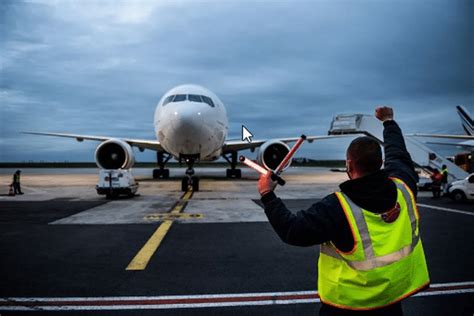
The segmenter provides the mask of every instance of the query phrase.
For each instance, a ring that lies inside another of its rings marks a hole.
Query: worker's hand
[[[261,195],[262,196],[269,192],[274,190],[277,184],[277,182],[272,180],[271,177],[271,172],[266,172],[268,173],[264,175],[260,175],[260,177],[258,183],[258,188],[259,192]]]
[[[391,107],[385,106],[380,106],[375,108],[375,117],[381,121],[384,122],[388,120],[393,120],[394,114],[393,115],[393,110]]]

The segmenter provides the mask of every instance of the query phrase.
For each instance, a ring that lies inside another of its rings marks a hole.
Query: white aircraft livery
[[[154,124],[156,136],[164,150],[176,157],[194,157],[204,160],[215,160],[220,156],[228,130],[228,123],[226,111],[224,105],[215,94],[208,90],[198,86],[192,85],[186,85],[173,88],[164,95],[158,104],[155,113]]]
[[[72,134],[43,132],[23,132],[29,134],[74,138],[78,141],[88,140],[101,141],[95,152],[96,165],[103,169],[130,169],[134,163],[134,153],[131,147],[136,147],[141,151],[147,149],[157,151],[157,161],[159,168],[153,170],[153,178],[169,178],[169,170],[164,167],[171,157],[186,163],[188,167],[185,176],[182,180],[182,190],[186,191],[190,185],[194,191],[199,191],[199,179],[194,174],[193,164],[198,161],[213,161],[222,156],[229,162],[231,168],[227,170],[227,178],[241,178],[241,170],[236,168],[237,164],[237,151],[242,150],[259,148],[258,159],[259,163],[269,170],[274,170],[280,163],[289,151],[288,143],[296,141],[298,137],[268,140],[254,140],[250,142],[243,140],[226,140],[228,129],[228,121],[225,107],[221,100],[214,93],[203,87],[196,85],[189,84],[177,86],[165,93],[156,106],[154,121],[156,140],[148,140]],[[308,136],[307,140],[311,142],[316,139],[323,139],[332,138],[338,136]]]

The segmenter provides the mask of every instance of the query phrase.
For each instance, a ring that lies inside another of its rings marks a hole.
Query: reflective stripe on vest
[[[335,247],[329,244],[325,243],[321,245],[321,252],[329,256],[346,261],[349,266],[356,270],[365,271],[384,266],[400,260],[410,254],[418,243],[419,241],[419,235],[416,228],[417,228],[416,217],[411,195],[403,184],[396,182],[397,187],[402,193],[407,204],[412,230],[412,243],[404,247],[399,250],[389,254],[377,257],[375,256],[372,243],[364,216],[361,208],[357,205],[343,193],[339,192],[338,193],[344,196],[352,211],[359,231],[365,256],[365,260],[361,261],[352,261],[348,260],[342,256],[336,251]]]

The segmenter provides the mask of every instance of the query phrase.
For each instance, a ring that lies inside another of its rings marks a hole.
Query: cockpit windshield
[[[173,100],[173,102],[178,102],[185,101],[187,99],[187,95],[183,94],[178,94],[178,96],[177,94]]]
[[[167,97],[163,102],[163,106],[167,105],[168,103],[175,102],[179,102],[188,100],[192,102],[206,103],[207,104],[212,107],[215,107],[215,105],[211,98],[206,96],[201,95],[189,94],[190,95],[182,94],[178,94],[176,95],[172,95]]]
[[[189,101],[196,102],[202,102],[201,96],[197,95],[189,94],[188,97]]]
[[[163,106],[164,106],[169,103],[173,101],[173,98],[176,96],[174,95],[170,95],[172,96],[168,96],[163,102]]]
[[[206,96],[202,96],[203,102],[204,102],[211,106],[211,107],[215,107],[214,103],[213,103],[212,99]]]

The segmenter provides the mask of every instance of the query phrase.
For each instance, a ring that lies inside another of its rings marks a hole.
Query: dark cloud
[[[462,132],[453,106],[464,103],[473,112],[473,1],[447,1],[306,1],[218,2],[88,1],[84,2],[2,1],[0,5],[1,55],[0,161],[27,160],[92,160],[95,145],[19,134],[20,130],[56,131],[153,139],[152,118],[156,104],[164,92],[175,85],[190,82],[203,85],[217,93],[227,106],[230,122],[230,136],[238,135],[241,123],[245,123],[259,138],[326,133],[331,119],[335,113],[372,113],[375,104],[386,103],[395,105],[399,122],[407,132]],[[307,145],[303,154],[321,158],[341,158],[346,144],[334,143]],[[153,159],[153,152],[138,155],[139,160]]]

